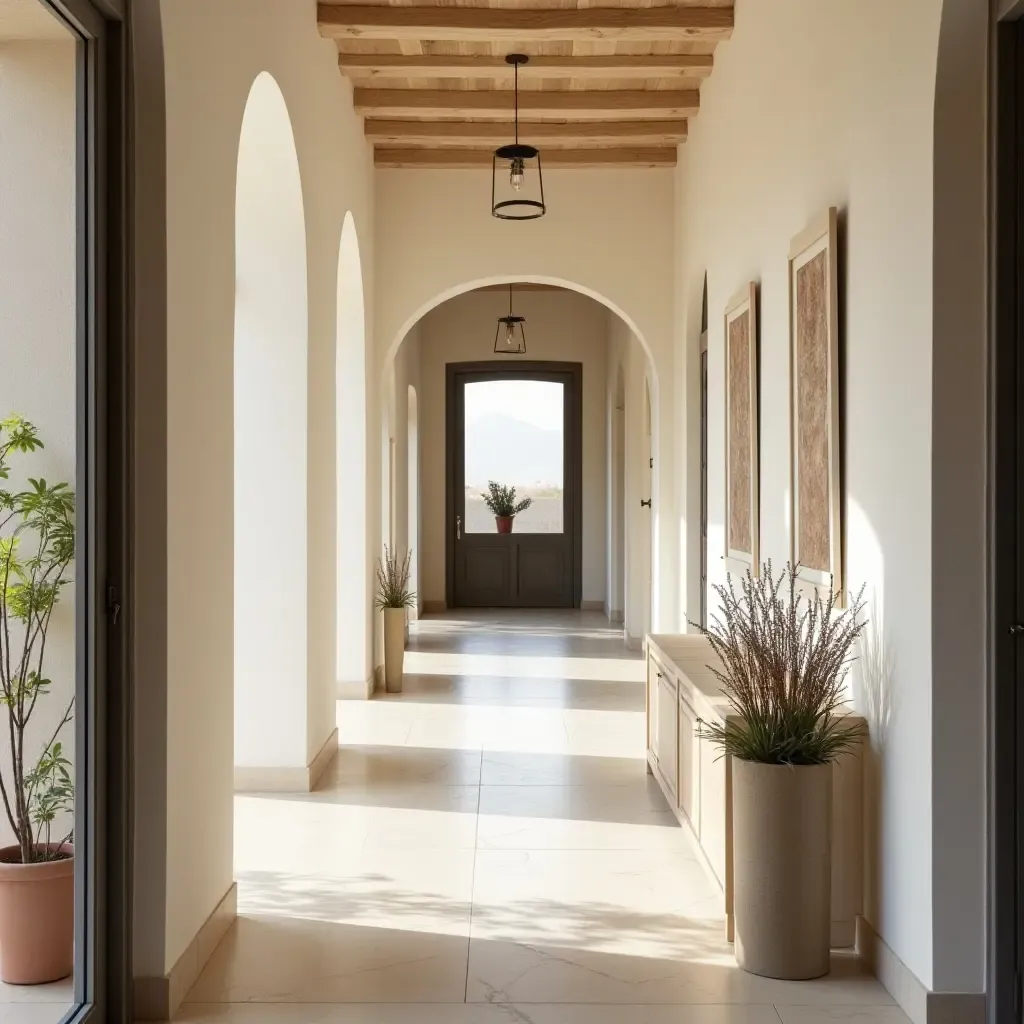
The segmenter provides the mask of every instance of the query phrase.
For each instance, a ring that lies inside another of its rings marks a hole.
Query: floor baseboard
[[[234,770],[234,787],[236,792],[311,792],[338,750],[338,730],[336,726],[310,764],[305,767],[262,767],[236,766]]]
[[[213,953],[237,918],[237,884],[233,883],[167,975],[163,977],[136,977],[133,983],[133,1020],[138,1021],[170,1021],[186,998]]]
[[[930,991],[902,961],[877,933],[869,922],[862,917],[858,919],[857,936],[857,950],[868,966],[914,1024],[985,1024],[986,1002],[984,994],[968,993],[939,993]]]
[[[424,614],[439,614],[444,613],[447,609],[446,601],[428,600],[423,600],[423,610]]]
[[[367,700],[371,698],[374,690],[374,674],[372,673],[363,681],[339,681],[337,689],[337,700]]]

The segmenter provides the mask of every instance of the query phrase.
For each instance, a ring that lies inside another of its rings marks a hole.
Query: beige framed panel
[[[833,587],[842,603],[846,585],[843,577],[840,460],[838,277],[837,261],[838,231],[837,209],[829,208],[792,240],[789,254],[791,402],[791,558],[798,567],[800,580],[824,596]]]
[[[725,413],[725,502],[724,557],[728,572],[743,575],[748,570],[759,576],[759,407],[757,285],[751,281],[730,300],[725,313],[724,335]]]

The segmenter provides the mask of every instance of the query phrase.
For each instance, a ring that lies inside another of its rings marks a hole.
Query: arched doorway
[[[415,387],[409,384],[407,397],[408,405],[407,427],[408,523],[407,543],[411,555],[410,576],[410,587],[419,596],[419,567],[420,523],[419,496],[420,492],[418,398]],[[412,617],[416,617],[418,613],[418,605],[411,610]]]
[[[370,491],[367,472],[366,347],[363,281],[358,236],[353,218],[350,212],[345,218],[340,241],[337,277],[336,350],[337,580],[337,634],[336,665],[339,697],[366,697],[372,691],[371,632],[367,531]]]
[[[234,603],[235,762],[237,768],[305,767],[307,763],[307,378],[308,324],[305,221],[301,180],[291,121],[283,94],[271,74],[261,73],[254,81],[244,113],[239,146],[236,186],[236,286],[234,362]]]

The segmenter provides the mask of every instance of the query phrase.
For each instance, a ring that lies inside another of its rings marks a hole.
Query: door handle
[[[461,527],[462,519],[461,515],[456,517],[457,531],[457,540],[461,540]]]
[[[652,507],[652,499],[641,499],[641,507],[645,507],[650,508]]]

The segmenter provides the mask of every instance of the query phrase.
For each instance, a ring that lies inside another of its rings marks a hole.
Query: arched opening
[[[336,666],[339,697],[366,697],[371,684],[369,574],[367,534],[369,494],[367,469],[366,356],[365,316],[362,272],[358,238],[353,218],[350,212],[345,218],[340,241],[337,274],[336,355],[337,575],[337,631]]]
[[[623,366],[621,360],[616,367],[612,404],[610,415],[611,449],[609,461],[611,474],[610,529],[609,557],[610,561],[608,611],[610,621],[622,624],[625,620],[626,506],[626,396]]]
[[[235,220],[236,284],[234,362],[234,647],[236,768],[305,767],[307,760],[307,393],[308,324],[305,221],[299,166],[287,104],[273,76],[263,72],[254,81],[243,116],[238,155]]]
[[[648,521],[641,524],[642,533],[640,574],[643,596],[643,635],[651,630],[655,597],[654,592],[653,557],[656,541],[656,515],[654,495],[652,408],[650,382],[645,377],[644,386],[641,472],[643,481],[644,500],[648,503],[645,507],[649,514]]]
[[[407,544],[411,555],[411,569],[410,586],[417,595],[417,606],[411,610],[412,618],[418,617],[420,583],[419,578],[420,522],[420,510],[419,506],[420,490],[418,399],[415,387],[409,384],[407,397],[408,405],[407,432],[408,522]]]

